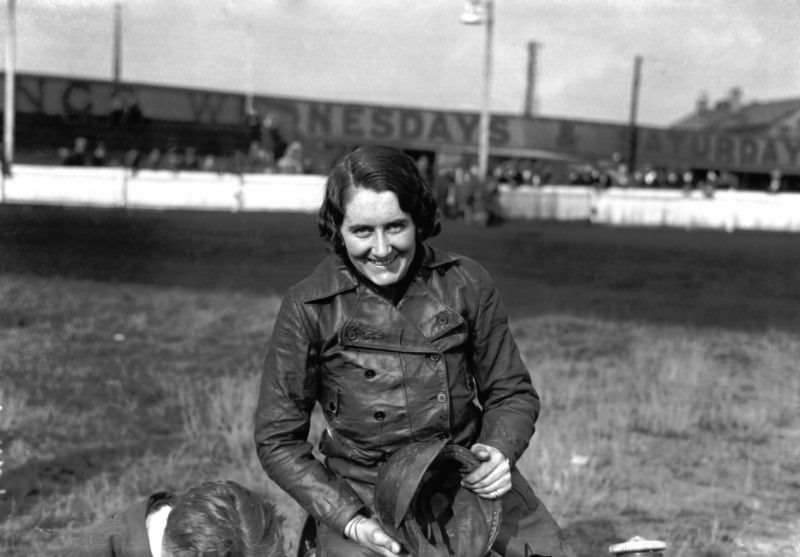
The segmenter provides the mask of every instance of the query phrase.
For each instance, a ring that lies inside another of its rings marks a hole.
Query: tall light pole
[[[461,16],[461,22],[465,24],[483,24],[485,31],[484,53],[480,118],[479,126],[478,165],[479,179],[485,183],[488,175],[488,166],[490,146],[490,91],[492,67],[493,30],[494,22],[494,0],[468,0],[465,5],[465,10]]]
[[[16,0],[8,0],[7,6],[8,30],[5,43],[5,89],[4,112],[4,135],[3,154],[6,163],[10,169],[13,162],[14,154],[15,102],[14,98],[15,90],[16,54]]]
[[[634,57],[634,66],[630,106],[629,125],[629,151],[628,155],[629,163],[629,171],[631,176],[636,172],[637,158],[638,129],[637,126],[637,117],[641,76],[642,56],[638,55]]]
[[[122,63],[122,7],[120,2],[116,1],[113,8],[113,23],[112,68],[112,77],[115,91],[119,89],[121,79]]]

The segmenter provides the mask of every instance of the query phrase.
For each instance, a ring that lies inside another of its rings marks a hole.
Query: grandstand
[[[476,155],[478,120],[477,113],[434,110],[403,106],[386,106],[333,102],[315,99],[283,98],[238,93],[109,81],[52,75],[22,73],[16,75],[16,163],[58,164],[57,149],[71,146],[76,137],[85,137],[90,144],[102,140],[109,152],[109,160],[123,160],[124,152],[194,148],[197,153],[227,157],[246,152],[254,136],[267,142],[266,131],[273,130],[284,144],[299,139],[313,163],[309,171],[325,173],[331,162],[354,145],[377,142],[395,145],[438,165],[466,163]],[[792,177],[800,175],[800,153],[794,136],[776,132],[786,126],[779,123],[768,129],[712,125],[693,116],[669,128],[632,127],[615,123],[494,113],[491,118],[491,167],[509,160],[546,161],[556,169],[566,169],[570,164],[603,165],[625,158],[633,131],[638,135],[636,160],[645,168],[693,172],[699,176],[711,171],[736,175],[739,188],[764,190],[774,170],[781,172],[788,189],[795,189]],[[761,104],[734,114],[774,113]]]

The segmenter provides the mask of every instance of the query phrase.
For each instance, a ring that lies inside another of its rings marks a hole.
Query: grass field
[[[519,464],[563,526],[580,557],[607,554],[608,544],[636,535],[666,540],[669,556],[800,555],[800,338],[800,238],[791,235],[604,228],[582,224],[510,223],[486,230],[449,222],[435,244],[475,257],[493,272],[511,314],[514,332],[545,405],[536,436]],[[237,479],[272,498],[285,516],[286,546],[291,549],[301,516],[297,508],[264,476],[253,455],[250,422],[260,363],[282,289],[305,275],[324,253],[311,216],[96,211],[0,207],[0,420],[5,462],[0,503],[0,555],[56,555],[75,532],[141,495],[157,489],[180,489],[206,478]]]

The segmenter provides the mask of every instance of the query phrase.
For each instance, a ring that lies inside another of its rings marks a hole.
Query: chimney
[[[709,108],[709,98],[707,92],[701,92],[696,102],[696,112],[701,115],[706,114]]]
[[[743,93],[741,87],[737,86],[730,89],[729,96],[729,105],[731,112],[737,112],[741,109],[742,105],[742,101]]]

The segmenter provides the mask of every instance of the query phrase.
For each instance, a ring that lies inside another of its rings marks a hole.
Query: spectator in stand
[[[603,168],[600,172],[597,185],[599,189],[605,190],[610,188],[614,186],[614,178],[612,170],[607,168]]]
[[[179,170],[190,170],[188,171],[198,170],[200,163],[197,156],[196,149],[193,147],[189,146],[185,148],[183,157],[181,159],[179,165]]]
[[[66,162],[70,154],[70,148],[62,146],[57,148],[56,152],[59,164],[66,165]]]
[[[105,145],[103,141],[98,141],[91,155],[91,166],[105,166],[108,164],[107,155],[107,151]]]
[[[287,148],[285,154],[278,160],[277,169],[279,173],[288,174],[300,174],[304,173],[303,158],[303,151],[302,144],[297,141],[293,141]]]
[[[453,187],[453,170],[450,168],[440,168],[436,173],[433,183],[433,192],[438,206],[446,218],[451,218],[453,209],[449,201],[450,193]]]
[[[719,174],[713,170],[708,170],[704,181],[702,185],[702,191],[704,196],[709,199],[713,198],[718,185]]]
[[[147,169],[153,170],[157,170],[161,168],[162,160],[161,150],[155,147],[150,150],[147,156],[143,167]]]
[[[768,188],[768,192],[772,194],[776,194],[781,191],[782,183],[782,172],[778,169],[773,169],[770,173],[770,179]]]
[[[457,174],[456,185],[456,196],[457,212],[467,223],[473,223],[476,208],[482,211],[481,201],[482,203],[481,192],[483,185],[478,177],[478,169],[476,165],[472,164],[468,169],[459,169],[461,172]]]
[[[719,180],[719,184],[720,188],[731,190],[736,190],[739,186],[739,181],[737,176],[731,171],[725,170],[720,173]]]
[[[667,187],[671,189],[679,189],[680,185],[680,179],[679,175],[677,171],[673,169],[669,169],[667,172],[666,179]]]
[[[89,160],[89,154],[87,150],[88,142],[86,138],[81,136],[75,138],[73,147],[63,162],[64,165],[69,166],[84,166],[88,164]]]
[[[424,177],[426,181],[431,182],[431,166],[429,158],[424,155],[420,155],[416,160],[416,164],[420,174]]]
[[[125,112],[125,121],[126,125],[134,129],[144,122],[144,115],[137,98],[133,97]]]
[[[247,154],[236,148],[232,154],[219,160],[219,173],[228,173],[235,174],[240,176],[246,172],[247,158]]]
[[[254,108],[250,107],[246,113],[245,120],[248,132],[249,143],[257,142],[260,146],[262,143],[262,122],[258,112]]]
[[[476,193],[476,223],[483,226],[491,226],[500,224],[502,221],[502,212],[500,202],[500,183],[494,176],[490,176],[487,181]],[[511,184],[511,187],[518,187],[521,183]],[[526,168],[522,173],[531,171]]]
[[[644,172],[640,169],[638,169],[633,172],[633,187],[642,187],[644,183]]]
[[[208,154],[203,157],[201,165],[201,170],[206,171],[217,171],[217,165],[215,157],[211,154]]]
[[[262,136],[262,141],[267,149],[271,151],[273,160],[278,161],[284,155],[288,145],[275,120],[270,113],[263,119],[263,125],[265,133]]]
[[[132,148],[127,151],[124,155],[123,162],[124,167],[130,169],[134,175],[137,173],[142,163],[142,155],[140,151],[136,148]]]
[[[648,165],[645,170],[643,176],[644,187],[652,188],[659,187],[660,183],[658,171]]]
[[[174,172],[178,172],[181,168],[182,162],[182,158],[178,152],[176,145],[170,145],[168,148],[164,158],[163,167]]]
[[[118,92],[114,92],[110,104],[109,119],[111,127],[114,128],[120,127],[123,121],[125,112],[123,101]]]
[[[274,169],[272,157],[271,153],[264,148],[261,144],[255,141],[251,141],[248,151],[247,158],[245,165],[245,172],[257,174],[272,173]]]
[[[521,181],[520,185],[525,186],[529,186],[538,185],[540,184],[534,184],[534,178],[537,177],[538,179],[538,175],[534,174],[533,168],[525,168],[522,172]]]
[[[682,187],[683,193],[686,196],[690,195],[692,190],[694,187],[694,178],[693,173],[690,169],[686,169],[681,176]]]

